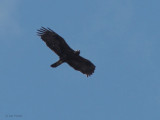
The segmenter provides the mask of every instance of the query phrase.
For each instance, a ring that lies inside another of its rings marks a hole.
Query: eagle
[[[60,65],[65,62],[66,63],[72,67],[76,70],[77,70],[87,75],[87,77],[93,74],[95,69],[95,65],[90,61],[80,56],[80,50],[74,50],[71,48],[70,47],[62,37],[55,32],[49,28],[47,28],[41,27],[41,28],[37,30],[37,35],[41,37],[41,39],[45,42],[47,46],[59,56],[59,60],[50,66],[54,68]]]

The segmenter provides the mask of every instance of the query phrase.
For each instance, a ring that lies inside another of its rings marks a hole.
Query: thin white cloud
[[[18,23],[17,16],[17,9],[19,4],[19,0],[4,0],[0,1],[0,34],[2,35],[15,34],[19,34],[20,30],[19,28],[20,28]]]

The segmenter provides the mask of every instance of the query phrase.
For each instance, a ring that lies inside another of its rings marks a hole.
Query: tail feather
[[[60,60],[55,63],[50,66],[52,67],[56,67],[62,64],[63,62],[64,61]]]

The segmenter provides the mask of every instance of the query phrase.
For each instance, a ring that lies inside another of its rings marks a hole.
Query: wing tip
[[[92,72],[86,73],[87,78],[88,77],[91,76],[94,72],[96,67],[95,66],[91,66],[93,67],[91,71]]]
[[[56,33],[48,27],[46,28],[42,26],[41,27],[41,28],[37,30],[37,35],[40,36],[44,35],[47,31],[48,32]]]
[[[48,30],[42,26],[41,27],[41,28],[37,30],[37,35],[40,36],[41,36]]]

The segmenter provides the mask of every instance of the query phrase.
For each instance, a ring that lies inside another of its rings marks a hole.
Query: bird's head
[[[80,50],[76,50],[75,53],[77,55],[81,54],[80,53]]]

